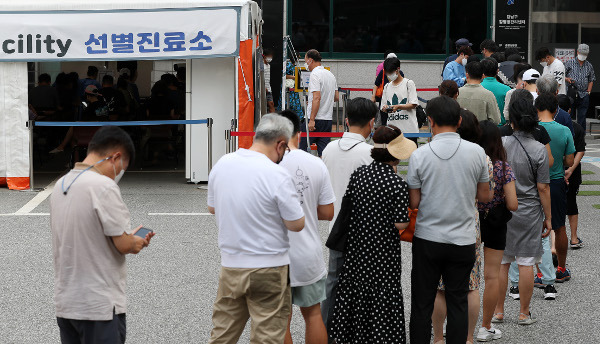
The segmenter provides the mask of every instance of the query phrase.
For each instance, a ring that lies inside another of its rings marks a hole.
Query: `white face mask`
[[[271,59],[270,57],[265,59],[266,61],[266,63],[272,63],[270,62],[274,59],[272,58]]]
[[[542,67],[547,67],[548,63],[544,61],[543,61],[541,62],[540,63]]]
[[[395,73],[391,74],[386,74],[387,77],[390,82],[391,82],[395,81],[398,77],[399,76]]]
[[[577,57],[580,61],[585,61],[587,59],[587,55],[578,54]]]
[[[467,65],[468,59],[466,58],[465,57],[462,61],[462,65],[465,66]]]
[[[113,164],[113,168],[115,176],[114,180],[117,185],[123,176],[125,172],[124,168],[123,170],[122,160],[118,160],[120,161],[121,169],[121,170],[117,175],[115,166]]]
[[[310,71],[308,62],[305,62],[304,65],[306,70]]]

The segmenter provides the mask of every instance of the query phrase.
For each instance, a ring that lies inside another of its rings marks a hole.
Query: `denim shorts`
[[[292,304],[296,305],[300,307],[308,307],[313,306],[320,303],[326,299],[326,283],[327,275],[320,280],[312,284],[304,286],[292,287]]]

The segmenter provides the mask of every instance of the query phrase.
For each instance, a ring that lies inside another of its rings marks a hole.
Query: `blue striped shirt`
[[[589,61],[585,61],[581,66],[577,58],[575,58],[570,60],[565,63],[566,77],[572,79],[578,92],[579,96],[583,98],[587,95],[588,84],[595,81],[595,76],[594,69],[592,65]]]

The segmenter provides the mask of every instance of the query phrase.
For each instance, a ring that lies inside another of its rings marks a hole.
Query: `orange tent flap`
[[[240,61],[243,68],[243,74],[238,62],[238,102],[239,106],[238,117],[238,131],[244,132],[245,131],[250,132],[254,131],[254,99],[251,101],[248,100],[248,96],[245,88],[247,83],[248,84],[251,97],[254,97],[254,86],[252,60],[253,42],[252,40],[240,41],[240,49],[239,51]],[[238,146],[240,148],[249,148],[252,144],[253,137],[239,137]]]
[[[6,178],[6,182],[7,184],[9,189],[14,190],[22,190],[29,189],[30,187],[30,178],[28,177],[8,177]]]

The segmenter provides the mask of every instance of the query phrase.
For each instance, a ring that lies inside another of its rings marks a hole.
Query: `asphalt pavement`
[[[128,281],[127,344],[168,343],[207,343],[210,334],[212,306],[216,294],[220,260],[217,244],[218,230],[213,216],[207,215],[206,190],[186,183],[182,172],[164,172],[138,171],[126,173],[120,184],[124,199],[132,214],[132,226],[142,225],[155,230],[157,234],[150,246],[138,255],[128,256]],[[54,313],[53,296],[53,270],[48,198],[40,201],[39,193],[0,190],[0,251],[0,343],[59,343],[59,334]],[[586,246],[579,250],[569,250],[568,264],[573,276],[571,281],[557,285],[558,297],[553,301],[544,301],[542,290],[536,289],[532,301],[532,313],[539,319],[536,324],[524,327],[516,325],[520,304],[508,297],[506,303],[506,323],[498,325],[505,337],[495,343],[555,343],[567,341],[573,343],[595,343],[600,336],[600,295],[597,291],[600,272],[598,261],[600,250],[600,239],[597,234],[600,211],[592,206],[600,203],[600,196],[579,196],[578,200],[580,212],[579,234]],[[584,175],[584,180],[600,180],[600,141],[588,139],[587,163],[582,168],[593,173]],[[406,318],[410,315],[410,289],[411,245],[403,242],[403,284]],[[292,324],[294,343],[304,343],[304,326],[300,312],[295,308]],[[60,172],[45,172],[36,175],[36,186],[46,186],[59,176]],[[320,228],[324,242],[327,235],[327,222],[320,222]],[[583,185],[580,190],[600,190],[600,185]],[[248,326],[239,343],[249,343]]]

